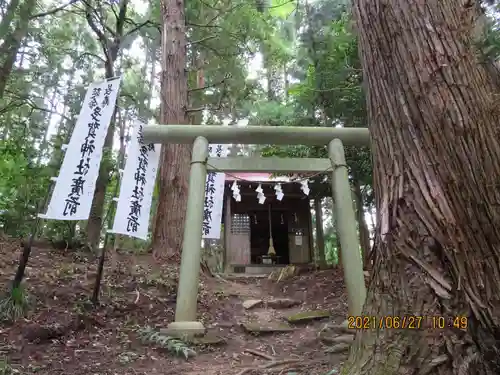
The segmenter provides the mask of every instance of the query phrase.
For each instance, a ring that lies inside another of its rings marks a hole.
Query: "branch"
[[[227,78],[230,78],[228,77],[224,77],[223,79],[215,83],[201,87],[190,89],[188,90],[189,94],[190,92],[194,92],[204,90],[206,89],[215,87],[225,83]]]
[[[236,9],[245,5],[245,3],[240,3],[225,10],[219,9],[217,9],[221,11],[218,13],[210,19],[207,23],[203,25],[186,22],[186,26],[211,27],[213,27],[216,25],[210,25],[214,22],[221,16],[225,14],[228,14],[235,11]],[[215,9],[217,8],[212,8]]]
[[[227,82],[225,82],[226,79],[230,78],[230,75],[226,75],[224,78],[224,84],[218,103],[216,107],[209,107],[205,105],[201,107],[195,108],[186,108],[185,112],[188,114],[189,113],[199,112],[204,110],[215,111],[220,111],[222,108],[222,104],[223,100],[226,95],[227,91]],[[203,89],[205,88],[200,88]]]
[[[148,25],[151,22],[148,20],[139,24],[136,24],[135,27],[134,27],[125,34],[124,37],[126,37],[134,33],[139,30],[143,27]]]
[[[201,3],[207,7],[211,9],[212,9],[220,11],[224,11],[224,9],[213,6],[202,0],[200,0]]]
[[[225,57],[230,57],[239,56],[243,54],[243,51],[242,53],[240,48],[238,52],[230,53],[223,53],[212,47],[206,44],[201,43],[201,45],[202,47],[211,51],[217,56],[222,58]]]
[[[115,17],[116,20],[117,18],[118,20],[119,16],[116,10],[115,9],[115,3],[116,5],[115,1],[112,5],[111,3],[111,10],[113,13]]]
[[[150,26],[157,29],[160,33],[161,31],[161,27],[160,23],[157,23],[150,20],[146,21],[145,21],[143,25],[140,26]],[[138,26],[137,22],[136,22],[130,18],[129,19],[128,17],[124,20],[128,23],[132,25]],[[132,30],[128,32],[129,34],[133,32]]]
[[[260,357],[261,357],[270,361],[274,361],[275,359],[274,357],[267,354],[253,349],[248,348],[243,351]]]
[[[52,113],[62,117],[63,118],[68,121],[72,120],[65,115],[49,109],[41,107],[35,104],[29,96],[21,96],[16,93],[12,92],[13,91],[6,90],[6,94],[7,93],[11,94],[16,97],[9,103],[4,107],[0,109],[0,115],[9,111],[16,108],[20,108],[24,105],[30,106],[30,110],[31,114],[34,110],[44,111],[42,112]]]
[[[39,110],[39,111],[51,113],[59,116],[68,121],[71,121],[72,119],[63,114],[57,112],[50,109],[38,107],[33,104],[27,104],[34,110]]]
[[[106,48],[107,43],[107,39],[103,32],[98,28],[92,17],[90,4],[86,4],[85,16],[88,24],[97,36],[103,48]]]
[[[189,45],[193,45],[202,43],[208,40],[209,40],[219,37],[216,35],[210,35],[212,36],[208,36],[196,41],[192,41],[187,43]]]
[[[278,8],[288,4],[297,1],[295,0],[291,0],[287,2],[282,4],[272,6],[268,6],[264,8],[266,9],[269,9]]]
[[[92,17],[92,13],[94,13],[96,17],[99,21],[103,29],[107,31],[112,35],[114,35],[114,31],[110,29],[95,8],[93,8],[90,1],[86,0],[82,0],[85,5],[85,17],[88,23],[92,30],[96,33],[97,37],[103,48],[105,51],[107,48],[108,40],[106,36],[103,31],[99,30],[93,18]],[[106,51],[105,52],[107,55]]]
[[[112,68],[114,60],[112,53],[109,48],[110,43],[104,32],[99,29],[93,19],[91,12],[92,10],[98,15],[94,8],[92,8],[89,2],[85,2],[86,6],[85,13],[86,20],[90,27],[96,34],[100,43],[104,54],[106,58],[104,61],[106,70],[109,62]],[[101,25],[108,30],[110,30],[102,20]],[[111,30],[112,36],[114,34]]]
[[[213,28],[222,28],[222,26],[218,25],[212,25],[208,23],[206,24],[201,24],[189,22],[186,22],[186,26],[193,27]]]
[[[129,0],[122,0],[119,11],[119,15],[116,19],[116,38],[120,38],[123,34],[123,30],[125,22],[127,10],[127,8]]]
[[[85,52],[79,55],[75,58],[75,62],[78,62],[84,58],[84,57],[89,56],[97,59],[104,63],[106,62],[104,58],[91,52]],[[74,53],[75,51],[71,49],[64,49],[60,51],[62,52],[70,54]]]
[[[185,112],[188,113],[193,113],[202,111],[208,108],[207,107],[205,104],[204,106],[196,108],[189,108],[185,109]]]
[[[62,10],[63,10],[69,6],[74,4],[78,2],[80,0],[71,0],[70,2],[66,4],[48,11],[40,13],[30,16],[30,20],[33,19],[55,14]]]
[[[83,53],[76,58],[76,61],[78,61],[82,59],[82,58],[86,56],[90,56],[100,60],[101,62],[106,63],[106,60],[100,56],[97,55],[93,53],[88,52],[84,52],[86,53]]]

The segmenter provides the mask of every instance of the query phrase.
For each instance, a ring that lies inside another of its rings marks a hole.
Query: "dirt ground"
[[[107,262],[101,296],[101,306],[90,309],[88,301],[92,291],[97,261],[87,253],[64,252],[60,250],[34,248],[26,274],[25,287],[29,294],[32,307],[26,318],[13,324],[0,324],[0,357],[9,363],[14,373],[20,374],[125,375],[153,375],[160,374],[205,375],[294,374],[323,375],[337,373],[347,354],[327,354],[328,348],[318,339],[318,332],[329,322],[339,323],[345,319],[347,308],[341,271],[335,270],[312,272],[279,282],[256,278],[228,279],[202,277],[198,308],[200,317],[210,333],[224,339],[225,343],[217,346],[195,346],[197,356],[186,360],[139,340],[138,330],[147,326],[159,329],[164,328],[172,321],[175,307],[176,281],[171,267],[155,265],[151,256],[121,256],[113,262]],[[284,317],[302,310],[330,310],[331,318],[293,326],[293,330],[285,333],[255,334],[246,332],[240,324],[251,322],[262,324],[285,324]],[[14,274],[19,257],[20,245],[3,240],[0,244],[0,286],[5,289]],[[290,308],[269,308],[265,302],[283,297],[296,300],[301,304]],[[247,310],[242,303],[250,299],[263,299],[262,304]],[[46,334],[46,327],[59,329],[60,334],[57,338]]]

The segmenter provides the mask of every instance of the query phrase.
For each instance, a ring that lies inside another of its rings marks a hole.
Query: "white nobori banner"
[[[54,178],[55,184],[51,199],[46,214],[40,214],[39,217],[43,218],[61,220],[87,220],[89,216],[99,170],[104,142],[114,110],[121,80],[119,76],[104,81],[91,84],[87,90],[84,101],[69,143],[66,148],[65,154],[58,177]]]
[[[117,202],[117,207],[112,230],[108,231],[112,233],[122,234],[146,240],[148,235],[150,213],[155,184],[160,158],[161,144],[143,144],[143,129],[145,125],[141,121],[136,121],[133,126],[132,135],[129,145],[127,158],[121,182],[120,192]]]
[[[225,175],[225,173],[211,172],[207,174],[206,182],[205,199],[203,217],[202,237],[205,239],[219,239],[221,234],[222,209],[223,207]],[[227,157],[228,145],[215,144],[213,145],[209,145],[209,157]]]

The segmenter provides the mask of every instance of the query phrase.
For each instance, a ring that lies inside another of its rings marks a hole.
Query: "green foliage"
[[[356,37],[349,31],[351,20],[342,8],[328,9],[329,4],[320,3],[307,9],[305,16],[308,22],[308,27],[299,37],[301,43],[298,51],[297,76],[302,77],[301,81],[291,85],[287,91],[291,99],[291,104],[270,103],[259,111],[259,121],[273,125],[311,126],[366,126],[366,118],[364,98],[361,87],[361,72]],[[347,147],[346,157],[352,176],[366,184],[371,184],[371,161],[369,149],[351,148]],[[265,146],[262,151],[262,156],[299,157],[327,157],[326,147],[283,146]],[[313,118],[305,122],[301,113],[308,113]],[[324,14],[329,12],[334,15],[335,19],[324,18]],[[321,117],[316,117],[319,112]]]
[[[296,1],[284,0],[271,0],[270,5],[269,13],[274,17],[278,17],[282,19],[286,19],[290,17],[296,9],[297,5]]]
[[[282,105],[276,102],[270,102],[266,100],[262,100],[255,102],[247,102],[243,103],[243,110],[247,110],[250,115],[251,113],[252,122],[259,125],[282,126],[292,126],[295,124],[294,109],[292,105]]]
[[[13,322],[25,316],[29,308],[29,302],[28,297],[25,291],[21,286],[17,288],[13,288],[5,297],[0,300],[0,321],[4,321]]]
[[[478,48],[483,58],[488,61],[496,61],[500,56],[500,22],[495,18],[487,18],[486,21],[485,29],[483,33],[477,42]],[[498,12],[498,9],[495,11]]]
[[[19,237],[25,236],[30,232],[35,215],[37,214],[36,209],[39,203],[38,197],[42,196],[46,192],[48,181],[42,169],[33,163],[31,153],[32,151],[26,143],[19,138],[15,137],[6,140],[0,141],[0,175],[2,175],[0,182],[0,228],[3,232],[12,236]]]
[[[186,360],[196,355],[196,352],[186,344],[186,342],[180,339],[171,337],[163,334],[157,331],[150,327],[147,327],[139,330],[139,336],[143,342],[151,344],[167,350],[173,354],[177,356],[183,356]]]
[[[6,358],[1,358],[0,361],[0,375],[10,375],[14,373],[13,370],[8,361]]]
[[[339,260],[338,252],[339,250],[337,246],[337,239],[336,234],[332,233],[328,235],[325,235],[325,259],[328,265],[337,265]]]

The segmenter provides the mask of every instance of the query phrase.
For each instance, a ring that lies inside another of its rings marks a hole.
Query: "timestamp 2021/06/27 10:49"
[[[466,330],[468,325],[468,318],[465,316],[452,316],[448,317],[442,316],[419,316],[415,315],[401,316],[384,315],[386,316],[349,316],[347,320],[348,329],[354,329],[358,330],[369,329],[439,329],[452,328]]]

